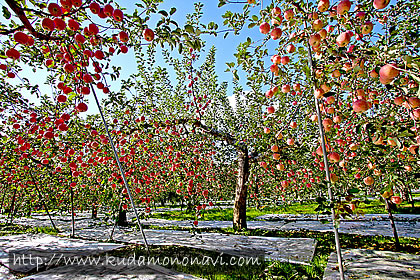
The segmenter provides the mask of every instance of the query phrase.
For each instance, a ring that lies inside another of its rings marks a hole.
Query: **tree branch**
[[[52,36],[41,33],[35,30],[34,28],[26,16],[26,15],[21,7],[13,0],[5,0],[5,1],[13,11],[23,24],[23,25],[34,37],[39,39],[42,40],[57,40],[61,39],[57,37],[52,37]]]

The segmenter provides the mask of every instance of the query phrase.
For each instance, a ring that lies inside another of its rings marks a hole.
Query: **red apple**
[[[393,196],[392,195],[391,200],[394,204],[400,204],[402,203],[402,199],[398,196]]]
[[[6,56],[15,60],[19,59],[20,57],[20,52],[13,48],[6,50]]]
[[[374,184],[374,179],[370,176],[367,177],[363,179],[363,180],[365,184],[369,186]]]
[[[94,2],[90,4],[89,7],[92,13],[94,14],[98,14],[100,10],[100,5],[98,3]]]
[[[50,3],[48,6],[48,10],[51,15],[55,17],[58,17],[62,15],[62,10],[60,6],[58,4],[54,3]]]
[[[79,112],[86,112],[88,108],[88,107],[85,103],[81,102],[83,103],[79,103],[76,107],[76,110]]]
[[[51,32],[55,29],[55,25],[54,21],[49,18],[44,18],[42,21],[42,26],[46,31]]]
[[[314,21],[312,24],[312,28],[316,31],[318,31],[322,29],[323,27],[323,21],[319,19],[315,20]]]
[[[123,20],[124,16],[123,12],[121,10],[117,9],[116,8],[113,12],[113,17],[117,22],[121,22]]]
[[[267,113],[272,114],[275,112],[275,108],[273,106],[269,106],[268,108],[267,106]]]
[[[20,31],[14,33],[14,40],[18,43],[25,45],[27,44],[29,37],[28,39],[28,35]]]
[[[373,29],[373,23],[369,21],[365,22],[361,27],[361,30],[362,34],[367,34],[371,33],[371,32]]]
[[[408,99],[408,103],[412,108],[416,108],[420,106],[420,99],[417,97],[411,97]]]
[[[388,5],[390,2],[390,0],[374,0],[373,3],[374,8],[377,9],[383,9],[388,6]]]
[[[296,49],[294,45],[293,44],[289,44],[286,48],[286,50],[288,53],[292,53],[295,52]]]
[[[290,20],[294,18],[294,11],[291,9],[287,10],[284,12],[284,18],[289,21]]]
[[[328,155],[328,159],[332,162],[336,163],[340,161],[340,156],[337,152],[333,152],[329,154]]]
[[[351,2],[348,0],[342,0],[337,6],[337,12],[339,15],[343,15],[349,11],[351,7]]]
[[[357,99],[359,100],[354,101],[352,105],[353,110],[357,113],[361,113],[366,111],[371,108],[371,103],[366,101],[367,100],[361,99]]]
[[[263,34],[268,34],[270,32],[270,28],[271,28],[269,23],[265,22],[263,22],[259,27],[260,32]]]
[[[143,36],[145,40],[150,42],[151,41],[154,39],[154,31],[148,28],[146,28],[145,30],[144,28],[143,35]]]
[[[339,47],[344,47],[348,45],[350,41],[351,37],[349,33],[347,32],[343,32],[337,37],[336,42]]]
[[[309,39],[309,44],[313,47],[315,48],[320,46],[321,42],[321,38],[320,34],[316,33],[314,34],[312,34]]]
[[[273,29],[270,33],[271,38],[274,40],[276,40],[280,38],[282,34],[282,29],[281,29],[277,27]]]
[[[329,8],[330,4],[329,0],[320,0],[317,7],[319,8],[317,9],[321,12],[325,12]]]

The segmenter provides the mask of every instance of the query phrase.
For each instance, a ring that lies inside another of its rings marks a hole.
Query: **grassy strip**
[[[11,224],[0,223],[0,236],[1,236],[30,233],[42,233],[52,235],[57,235],[57,232],[51,227],[33,227],[25,225],[21,225]]]
[[[271,231],[256,230],[235,232],[231,229],[218,229],[211,232],[249,235],[294,238],[315,238],[318,242],[314,258],[310,266],[286,263],[276,261],[264,262],[259,265],[229,266],[219,264],[215,266],[209,265],[190,265],[186,266],[174,264],[165,267],[207,279],[317,279],[321,280],[330,254],[335,251],[334,238],[333,233],[327,233],[307,231],[279,231],[275,232]],[[380,236],[367,236],[344,234],[340,234],[343,249],[350,248],[359,248],[392,251],[397,252],[392,238]],[[175,246],[162,246],[158,247],[152,247],[151,256],[164,258],[166,256],[177,257],[181,259],[184,257],[201,260],[205,257],[211,257],[214,261],[220,254],[199,249],[187,248]],[[410,253],[420,255],[420,239],[410,238],[401,238],[400,240],[402,247],[398,252]],[[138,256],[146,256],[146,252],[143,247],[133,246],[133,247],[122,249],[116,255],[120,257],[131,257],[134,253]],[[225,254],[224,260],[228,259]]]
[[[231,228],[215,229],[209,231],[213,232],[231,234],[239,234],[249,236],[286,237],[287,238],[315,238],[318,242],[313,261],[309,266],[286,263],[275,261],[260,262],[259,264],[237,265],[232,266],[228,265],[222,265],[219,261],[214,266],[209,261],[209,265],[189,264],[185,266],[177,263],[165,265],[168,268],[207,279],[302,279],[317,279],[321,280],[330,254],[335,251],[333,234],[331,233],[308,231],[268,231],[259,229],[236,232]],[[368,236],[345,234],[340,234],[341,245],[343,249],[350,248],[359,248],[390,251],[408,253],[420,255],[420,239],[410,238],[399,238],[402,246],[400,250],[396,250],[393,239],[389,237],[379,236]],[[151,253],[150,257],[160,258],[169,257],[177,257],[181,261],[185,256],[192,260],[200,260],[211,258],[214,262],[219,257],[220,261],[220,253],[199,249],[176,246],[151,246]],[[55,234],[52,228],[32,228],[28,226],[14,225],[8,225],[0,224],[2,230],[0,235],[26,233],[44,233]],[[147,254],[144,247],[132,245],[124,248],[113,251],[111,254],[117,257],[130,257],[134,254],[138,257],[144,256],[147,260]],[[229,256],[222,254],[222,258],[226,263],[230,260]],[[156,229],[169,229],[166,227],[152,227]],[[183,228],[176,227],[170,229],[175,229],[179,230]],[[200,232],[205,230],[197,230]]]
[[[267,214],[318,214],[314,210],[319,206],[315,203],[296,203],[279,207],[265,207],[258,209],[249,207],[247,210],[247,216],[248,220],[254,220],[259,216]],[[200,220],[213,221],[211,220],[228,221],[233,221],[233,208],[228,208],[222,209],[218,208],[214,208],[203,211]],[[357,214],[387,214],[384,203],[378,200],[374,200],[370,201],[361,202],[357,210]],[[194,220],[198,218],[195,213],[183,211],[170,211],[166,212],[153,213],[150,217],[172,220]],[[405,202],[398,206],[394,213],[405,214],[420,214],[420,201],[416,201],[413,209],[409,203]]]

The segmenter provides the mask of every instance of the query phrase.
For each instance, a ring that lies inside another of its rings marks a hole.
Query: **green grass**
[[[279,237],[296,238],[313,238],[318,241],[314,258],[310,266],[271,261],[263,262],[259,265],[237,266],[224,266],[219,264],[215,266],[191,265],[186,266],[180,265],[168,265],[165,267],[207,279],[322,279],[325,268],[330,254],[335,251],[334,237],[332,233],[326,233],[307,231],[277,231],[249,230],[238,232],[233,231],[233,229],[218,229],[211,232],[249,235]],[[341,234],[340,237],[342,248],[361,248],[377,250],[395,251],[420,255],[420,239],[410,238],[400,238],[401,248],[397,251],[392,238],[380,236],[366,236],[345,234]],[[151,246],[151,256],[158,257],[172,256],[181,259],[184,257],[195,258],[202,260],[203,256],[210,257],[214,260],[221,254],[200,249],[195,249],[176,246]],[[117,251],[114,255],[121,257],[131,257],[134,253],[138,256],[148,256],[143,246],[133,246]],[[224,260],[228,259],[228,256],[224,255]]]
[[[51,235],[57,235],[57,232],[51,227],[34,227],[23,225],[10,224],[0,223],[0,236],[30,233],[43,233]]]
[[[296,203],[279,207],[264,207],[260,209],[252,208],[251,207],[247,209],[247,216],[248,220],[254,220],[259,216],[267,214],[318,214],[315,210],[318,205],[315,203]],[[233,221],[233,208],[224,209],[214,208],[203,211],[200,220],[211,221],[211,220],[228,221]],[[360,203],[357,209],[357,213],[362,214],[387,214],[384,203],[379,200],[375,200],[371,201],[367,200]],[[172,220],[194,220],[198,218],[195,213],[183,211],[170,211],[166,212],[153,213],[150,217],[153,218],[158,218]],[[392,213],[409,214],[407,213],[416,214],[420,214],[420,201],[415,201],[415,208],[412,208],[410,203],[405,202],[398,206],[396,210]]]
[[[302,265],[278,262],[279,261],[261,261],[259,264],[238,266],[222,265],[219,261],[215,266],[209,265],[190,264],[185,266],[181,264],[172,264],[164,265],[165,267],[206,279],[222,279],[226,280],[241,279],[287,279],[291,280],[304,279],[312,279],[321,280],[330,254],[335,251],[334,235],[331,233],[308,231],[270,231],[258,229],[252,230],[235,231],[231,228],[215,229],[206,232],[212,232],[232,234],[239,234],[249,236],[260,236],[294,238],[314,238],[318,242],[313,260],[310,265]],[[340,234],[341,247],[344,249],[349,248],[360,248],[376,250],[382,250],[415,254],[420,255],[420,239],[410,238],[400,238],[401,248],[396,249],[393,238],[381,236],[366,236],[347,234]],[[201,260],[204,258],[220,259],[220,253],[208,251],[201,249],[189,248],[177,246],[150,246],[151,254],[147,255],[145,248],[141,246],[130,245],[130,246],[107,253],[117,257],[132,257],[134,253],[137,258],[141,256],[146,257],[178,257],[179,261],[186,257],[193,259]],[[24,233],[32,233],[39,232],[55,234],[52,228],[32,228],[28,226],[0,224],[1,231],[0,235]],[[230,260],[230,256],[225,254],[221,256],[225,262]],[[169,229],[161,227],[153,227],[157,229]],[[198,229],[197,232],[204,232],[204,229]],[[173,229],[181,230],[177,227]]]

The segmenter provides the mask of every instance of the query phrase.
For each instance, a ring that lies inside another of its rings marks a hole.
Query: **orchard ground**
[[[150,216],[169,217],[185,220],[184,222],[171,220],[156,220],[152,218],[144,221],[147,236],[153,240],[151,244],[151,256],[175,256],[195,258],[210,257],[217,258],[223,245],[217,241],[222,237],[212,237],[204,242],[207,249],[200,248],[200,242],[194,247],[194,238],[188,236],[191,229],[197,236],[208,234],[227,234],[231,235],[310,239],[316,240],[316,248],[308,264],[297,264],[292,262],[268,261],[255,265],[228,267],[221,265],[212,266],[192,265],[187,266],[179,265],[167,265],[166,268],[207,279],[269,279],[276,277],[287,279],[323,279],[328,260],[334,251],[334,240],[331,231],[301,229],[276,230],[276,226],[282,225],[279,218],[284,222],[291,222],[302,219],[307,226],[312,219],[328,220],[328,216],[322,215],[314,216],[314,204],[309,203],[296,203],[286,206],[259,210],[250,208],[249,230],[238,232],[233,230],[230,222],[216,221],[223,216],[229,221],[230,206],[225,203],[224,208],[207,209],[203,219],[197,227],[192,226],[192,221],[185,221],[191,216],[167,206]],[[410,238],[400,237],[401,247],[397,249],[391,234],[384,236],[379,233],[372,235],[341,233],[340,238],[343,250],[350,249],[366,249],[375,251],[406,253],[419,256],[420,248],[420,238]],[[71,216],[53,211],[53,219],[62,232],[57,234],[49,225],[48,217],[43,213],[33,213],[32,217],[15,217],[13,226],[2,223],[1,235],[43,233],[68,236],[71,232]],[[107,219],[103,213],[99,212],[97,219],[90,219],[91,212],[76,213],[76,236],[83,239],[106,241],[113,226],[113,220]],[[134,217],[130,212],[128,215],[131,227],[125,228],[117,227],[113,242],[131,245],[110,253],[116,257],[128,257],[135,253],[138,257],[147,254],[138,232],[135,228]],[[396,222],[403,220],[409,223],[411,228],[420,232],[420,215],[416,214],[409,215],[395,214]],[[380,219],[390,228],[386,215],[377,214],[358,217],[362,220],[374,220],[373,224],[377,224]],[[253,228],[253,223],[257,223],[259,218],[275,219],[277,214],[277,222],[263,221],[260,228]],[[177,235],[174,240],[170,238],[171,232],[175,233],[185,231],[185,238]],[[373,209],[380,209],[381,202],[372,199]],[[329,266],[326,277],[332,277],[334,270]],[[6,222],[7,216],[2,216],[2,221]],[[403,210],[405,205],[400,205],[398,209]],[[50,271],[48,275],[61,272]],[[179,241],[184,238],[184,246]],[[212,246],[212,238],[216,242]],[[275,246],[269,245],[275,251]],[[352,268],[352,273],[358,272]],[[181,244],[179,245],[163,245],[168,244]],[[394,258],[400,256],[396,254]]]

